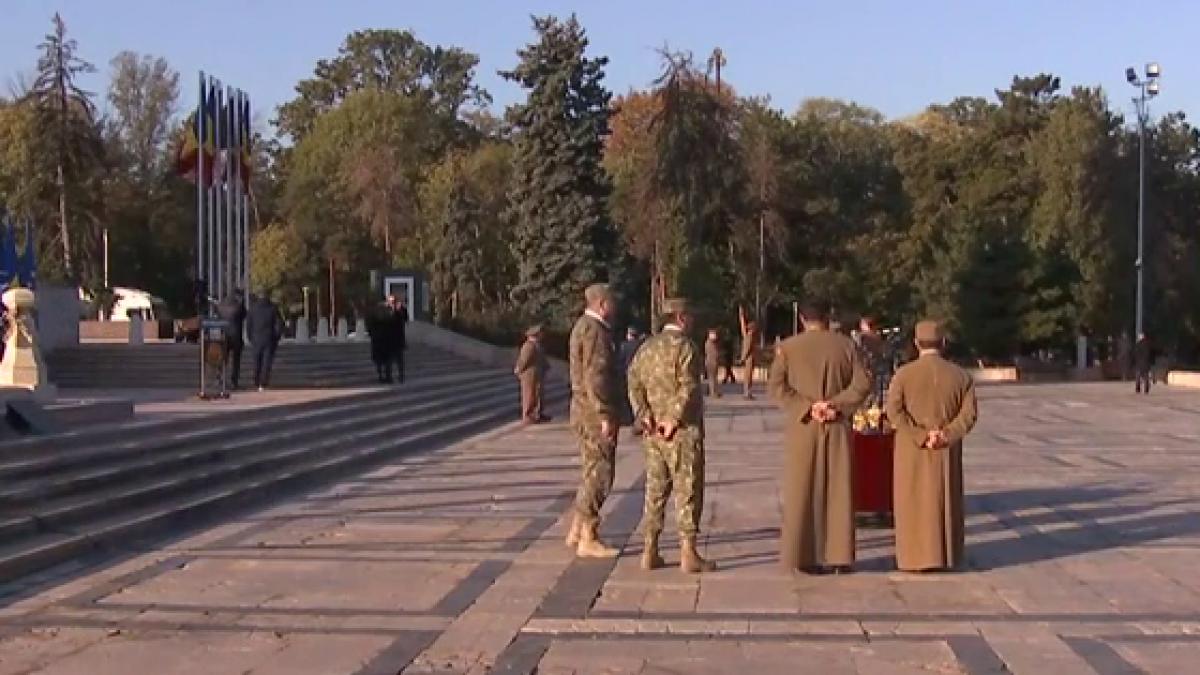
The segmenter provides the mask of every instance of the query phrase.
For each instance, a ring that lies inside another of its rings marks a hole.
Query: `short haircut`
[[[800,313],[804,320],[809,322],[824,323],[828,323],[830,312],[829,308],[826,304],[818,302],[809,302],[804,304],[800,308]]]
[[[608,284],[598,283],[589,286],[585,289],[584,294],[585,301],[589,306],[594,305],[603,300],[612,302],[613,296]]]

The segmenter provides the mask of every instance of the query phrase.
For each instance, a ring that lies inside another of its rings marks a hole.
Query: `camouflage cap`
[[[934,320],[922,320],[915,325],[914,336],[917,341],[926,342],[937,342],[942,340],[944,336],[942,330],[941,324]]]
[[[674,314],[685,313],[690,311],[688,300],[682,297],[676,297],[672,298],[668,298],[663,301],[662,312],[665,314]]]

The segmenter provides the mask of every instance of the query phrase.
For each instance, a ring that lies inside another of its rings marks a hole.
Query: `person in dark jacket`
[[[1152,381],[1151,371],[1154,364],[1155,351],[1152,343],[1145,333],[1140,333],[1133,349],[1135,373],[1135,393],[1149,394]]]
[[[378,382],[383,384],[391,381],[390,367],[391,355],[390,347],[392,332],[392,308],[386,303],[378,303],[366,317],[366,327],[370,339],[371,351],[371,357],[376,369]]]
[[[264,294],[257,297],[252,303],[247,316],[247,333],[253,352],[255,365],[254,378],[255,386],[260,392],[269,386],[271,370],[278,345],[284,335],[284,320],[276,304]]]
[[[232,293],[218,304],[218,317],[227,323],[225,360],[231,388],[236,390],[239,386],[241,358],[244,346],[244,332],[247,313],[242,290],[235,288]]]
[[[630,366],[638,350],[646,339],[635,326],[628,326],[626,334],[626,338],[620,345],[618,349],[618,356],[621,380],[620,391],[624,392],[627,388],[627,382],[626,377]],[[633,424],[633,409],[627,396],[621,396],[620,400],[622,411],[622,424],[629,426],[634,436],[640,436],[643,430],[637,425]]]
[[[410,317],[404,302],[393,295],[388,297],[388,303],[391,309],[391,317],[389,349],[389,360],[387,369],[389,382],[391,374],[391,369],[393,362],[397,369],[397,381],[402,384],[405,379],[405,371],[406,329]]]

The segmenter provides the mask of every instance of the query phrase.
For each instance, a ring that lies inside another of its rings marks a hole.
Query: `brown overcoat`
[[[535,339],[527,339],[521,348],[514,369],[520,385],[522,419],[529,421],[539,421],[543,415],[542,404],[542,394],[545,375],[548,370],[549,365],[540,342]]]
[[[887,417],[896,430],[894,465],[894,510],[897,564],[900,570],[913,571],[955,568],[964,561],[964,498],[962,460],[962,439],[973,427],[977,418],[977,405],[972,378],[967,372],[936,354],[925,354],[898,370],[892,380],[886,398]],[[941,429],[947,437],[948,447],[933,449],[924,446],[929,430]]]
[[[782,407],[786,417],[785,436],[785,466],[783,478],[783,517],[780,558],[784,568],[793,569],[851,565],[855,558],[855,517],[853,501],[853,457],[851,439],[851,421],[853,414],[869,392],[871,384],[853,342],[845,336],[825,330],[808,330],[781,343],[769,374],[768,384],[771,395]],[[810,410],[813,404],[823,400],[832,403],[839,412],[839,419],[829,423],[814,421]]]

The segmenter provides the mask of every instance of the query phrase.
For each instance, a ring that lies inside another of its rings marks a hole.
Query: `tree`
[[[521,85],[528,93],[526,102],[510,109],[508,117],[515,141],[514,174],[510,210],[516,226],[515,255],[518,262],[519,280],[512,292],[513,299],[531,315],[562,328],[577,307],[584,286],[597,281],[619,281],[622,276],[613,269],[617,256],[617,237],[606,207],[611,187],[601,165],[604,136],[608,133],[610,92],[602,84],[607,58],[585,56],[588,43],[585,32],[574,16],[564,22],[552,17],[533,19],[538,41],[519,51],[520,64],[501,75]]]
[[[94,66],[76,56],[77,42],[66,37],[66,25],[57,13],[53,17],[54,29],[39,46],[43,53],[38,62],[38,74],[30,95],[37,104],[42,123],[43,140],[55,159],[55,179],[58,196],[59,235],[61,243],[63,273],[67,279],[77,279],[77,272],[73,252],[73,244],[68,217],[68,190],[76,187],[75,182],[82,180],[88,164],[97,161],[100,150],[95,121],[95,110],[90,94],[77,86],[74,81],[78,75],[95,72]]]
[[[280,132],[299,142],[309,133],[320,116],[335,109],[349,96],[358,91],[372,89],[418,99],[436,113],[449,127],[454,126],[461,111],[467,105],[483,105],[490,101],[488,93],[473,82],[474,69],[478,62],[478,56],[459,49],[427,45],[408,31],[384,30],[366,30],[351,33],[340,48],[336,58],[318,61],[312,78],[300,81],[296,86],[297,98],[280,106],[276,123]]]
[[[390,259],[392,255],[392,240],[397,227],[404,231],[409,231],[414,217],[414,192],[409,177],[396,149],[390,146],[368,147],[361,152],[346,158],[343,169],[349,196],[355,201],[353,211],[369,228],[373,237],[382,244],[384,251]]]
[[[435,292],[439,300],[439,318],[454,319],[462,313],[480,314],[483,309],[484,291],[481,273],[482,261],[481,242],[477,228],[480,215],[478,206],[465,187],[460,183],[453,187],[440,220],[441,229],[434,267]]]
[[[309,253],[306,243],[293,226],[282,223],[274,223],[252,234],[251,243],[251,284],[254,291],[269,293],[279,298],[281,304],[290,304],[302,301],[302,287],[321,274],[321,266]]]
[[[162,58],[122,51],[110,61],[112,72],[107,98],[112,111],[108,123],[109,134],[113,141],[110,145],[130,168],[131,174],[143,183],[161,172],[166,148],[173,128],[179,96],[179,74]]]

